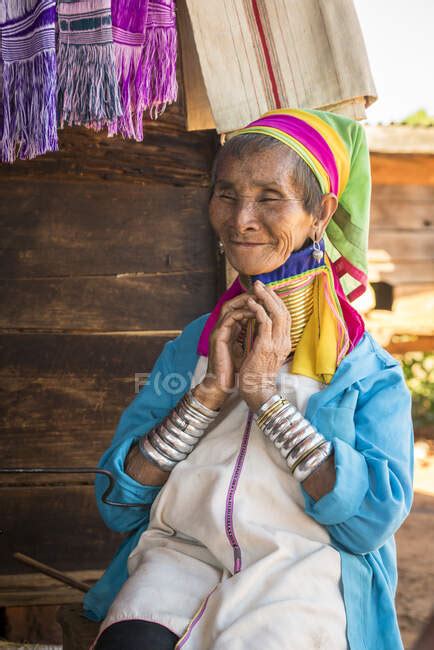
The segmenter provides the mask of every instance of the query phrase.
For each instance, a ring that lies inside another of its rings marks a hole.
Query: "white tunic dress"
[[[111,607],[99,631],[120,620],[142,619],[161,623],[181,637],[176,647],[191,650],[347,650],[345,609],[340,584],[341,569],[339,552],[332,548],[327,530],[304,512],[304,501],[299,484],[292,478],[281,454],[258,428],[246,404],[236,392],[230,398],[196,449],[181,463],[176,466],[151,507],[149,528],[142,534],[128,561],[129,577]],[[304,413],[309,396],[323,387],[308,377],[290,374],[285,363],[278,376],[279,390]],[[192,381],[192,387],[201,381],[207,369],[207,357],[200,357]]]

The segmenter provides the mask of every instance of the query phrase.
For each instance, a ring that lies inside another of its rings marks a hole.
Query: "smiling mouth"
[[[237,242],[231,241],[230,243],[233,245],[244,247],[245,247],[264,246],[268,244],[264,243],[249,243]]]

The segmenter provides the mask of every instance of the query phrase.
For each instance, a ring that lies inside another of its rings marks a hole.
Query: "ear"
[[[338,201],[337,196],[333,193],[329,193],[324,195],[323,195],[320,207],[318,212],[314,217],[312,225],[311,239],[318,241],[322,238],[327,226],[337,209],[338,205]]]

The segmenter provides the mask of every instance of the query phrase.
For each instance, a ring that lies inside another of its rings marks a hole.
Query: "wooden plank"
[[[370,157],[371,163],[372,179],[373,183],[378,184],[399,185],[403,184],[416,185],[434,185],[434,155],[413,154],[385,154],[373,153]]]
[[[404,354],[408,352],[434,352],[434,336],[416,336],[411,338],[407,337],[406,340],[392,339],[385,348],[392,354]]]
[[[91,335],[80,335],[23,333],[19,334],[3,334],[0,338],[2,353],[0,380],[2,421],[2,467],[59,467],[94,467],[112,439],[121,413],[133,399],[146,380],[146,373],[150,372],[166,341],[174,337],[162,337]],[[93,482],[93,475],[36,476],[0,474],[0,485]]]
[[[414,186],[374,186],[372,194],[371,209],[371,227],[378,227],[383,229],[414,230],[425,232],[434,228],[434,187]],[[431,190],[426,193],[426,189]]]
[[[11,488],[1,487],[0,492],[0,511],[2,515],[0,542],[0,571],[1,575],[28,573],[28,568],[13,558],[13,553],[19,551],[31,556],[62,571],[77,571],[103,569],[108,565],[123,537],[107,528],[99,515],[92,486],[49,486],[15,487]]]
[[[77,605],[66,605],[59,608],[57,619],[62,626],[63,634],[63,650],[87,650],[95,639],[98,634],[99,624],[89,620],[84,617],[80,609]]]
[[[119,137],[108,138],[105,133],[98,133],[83,127],[66,128],[58,132],[60,151],[46,154],[29,161],[17,161],[12,165],[1,165],[0,174],[4,179],[36,179],[49,177],[53,180],[70,181],[79,184],[81,180],[102,182],[110,191],[114,182],[126,182],[141,184],[161,182],[173,185],[208,186],[212,161],[218,146],[218,139],[214,131],[206,131],[186,132],[183,123],[171,121],[173,114],[169,109],[165,119],[145,122],[144,142],[137,142]]]
[[[389,260],[385,262],[378,263],[370,262],[369,267],[369,278],[371,282],[385,281],[394,286],[398,286],[407,284],[412,285],[416,283],[421,284],[426,283],[429,287],[434,281],[434,264],[432,260],[419,261],[419,260],[406,261],[394,260]]]
[[[137,335],[109,334],[100,332],[80,334],[38,333],[28,332],[16,334],[0,334],[0,345],[2,350],[1,365],[1,373],[5,378],[38,376],[49,378],[74,376],[83,378],[86,374],[103,378],[113,378],[120,382],[129,382],[133,386],[134,372],[150,370],[166,342],[175,336],[161,335]]]
[[[29,606],[9,607],[4,610],[4,614],[7,642],[0,641],[0,649],[7,648],[7,650],[63,650],[62,645],[62,632],[56,619],[58,606],[48,605],[40,605],[36,606]]]
[[[372,198],[376,200],[385,201],[391,201],[397,199],[411,202],[434,203],[434,187],[429,185],[417,184],[403,184],[399,186],[393,185],[373,183],[372,188]]]
[[[425,282],[417,283],[412,283],[402,284],[393,288],[393,292],[394,298],[397,301],[407,297],[414,297],[420,295],[428,296],[428,294],[434,294],[434,282]]]
[[[180,271],[209,271],[215,267],[215,239],[207,215],[208,189],[172,187],[156,183],[145,187],[123,184],[108,186],[87,182],[61,184],[49,178],[35,180],[29,179],[24,183],[6,181],[0,173],[0,192],[3,198],[0,204],[1,273],[3,278],[92,275],[143,272],[148,273]]]
[[[47,605],[57,605],[61,603],[82,603],[83,593],[37,572],[30,573],[7,575],[0,575],[0,607]],[[82,571],[71,571],[67,572],[69,576],[77,580],[85,582],[91,585],[97,581],[102,574],[103,570],[86,570]]]
[[[160,274],[123,274],[116,277],[76,277],[29,279],[3,279],[0,284],[3,308],[0,317],[0,328],[22,328],[58,330],[138,330],[181,329],[191,320],[213,308],[217,299],[214,272],[200,272],[179,272]]]
[[[369,249],[384,250],[392,261],[426,261],[433,260],[434,240],[434,229],[427,230],[424,234],[417,230],[396,231],[386,230],[377,227],[373,227],[370,231],[369,236]]]
[[[369,264],[369,277],[371,282],[377,282],[382,281],[387,282],[394,286],[398,286],[407,284],[412,285],[416,283],[431,285],[434,281],[434,264],[431,260],[421,261],[415,260],[402,262],[398,260],[387,260],[389,261],[375,263],[372,260]]]

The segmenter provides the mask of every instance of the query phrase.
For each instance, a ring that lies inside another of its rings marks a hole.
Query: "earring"
[[[319,263],[323,260],[324,254],[320,246],[319,242],[315,239],[313,242],[313,248],[312,257],[314,258],[315,262]]]
[[[224,254],[224,246],[223,242],[219,240],[217,246],[218,244],[218,251],[220,254]]]

